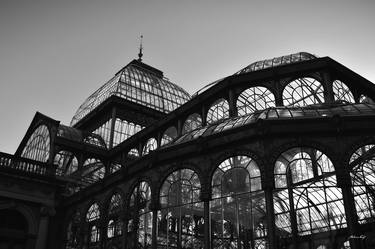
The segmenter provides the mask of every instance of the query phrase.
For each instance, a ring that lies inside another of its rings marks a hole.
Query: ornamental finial
[[[143,47],[142,41],[143,39],[143,35],[141,35],[140,38],[140,44],[138,58],[139,56],[138,61],[142,62],[140,61],[142,61],[143,51],[142,53]]]

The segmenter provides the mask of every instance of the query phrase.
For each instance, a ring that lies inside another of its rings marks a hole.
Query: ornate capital
[[[41,216],[54,216],[56,214],[56,210],[52,207],[48,206],[43,206],[40,208],[40,212]]]

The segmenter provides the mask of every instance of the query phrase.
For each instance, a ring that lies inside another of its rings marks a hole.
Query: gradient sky
[[[128,62],[137,56],[140,34],[144,34],[144,62],[162,70],[166,77],[192,93],[214,80],[231,74],[255,61],[302,51],[310,52],[318,56],[329,56],[375,83],[375,0],[346,0],[246,1],[212,0],[208,1],[157,0],[112,1],[80,0],[0,0],[0,110],[2,118],[0,124],[0,151],[14,153],[37,110],[68,125],[78,107],[89,95],[103,84]]]

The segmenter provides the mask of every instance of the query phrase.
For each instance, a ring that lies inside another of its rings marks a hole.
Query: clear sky
[[[0,151],[14,153],[37,110],[67,125],[80,104],[95,90],[103,84],[128,62],[137,57],[140,33],[144,35],[144,62],[162,70],[169,79],[192,93],[214,80],[231,74],[255,61],[302,51],[310,52],[318,56],[329,56],[375,83],[375,0],[309,0],[241,1],[219,0],[136,0],[132,1],[88,0],[0,0],[0,110],[1,114],[0,131]]]

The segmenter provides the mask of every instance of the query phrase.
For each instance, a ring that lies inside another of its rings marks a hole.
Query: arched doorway
[[[26,248],[28,232],[29,225],[25,217],[19,211],[12,209],[4,209],[0,211],[0,248],[21,249]]]

